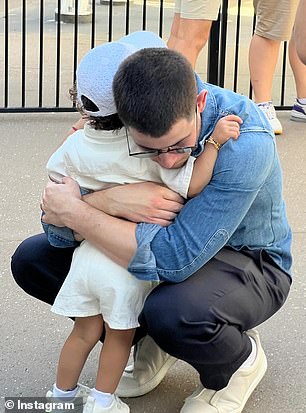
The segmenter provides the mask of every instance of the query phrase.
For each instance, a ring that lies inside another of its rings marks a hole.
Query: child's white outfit
[[[51,179],[60,182],[63,176],[69,176],[77,181],[80,186],[93,191],[101,190],[114,185],[147,181],[162,183],[186,198],[191,177],[195,158],[190,156],[185,166],[178,169],[166,169],[150,159],[131,157],[128,154],[125,129],[123,128],[118,132],[95,130],[87,123],[83,130],[79,130],[69,137],[63,144],[50,158],[47,165],[47,169]],[[67,316],[74,316],[81,317],[102,314],[105,322],[113,329],[130,329],[139,326],[138,317],[142,309],[145,298],[156,284],[151,282],[138,280],[125,269],[114,262],[86,240],[74,251],[70,270],[58,294],[52,307],[53,312]]]

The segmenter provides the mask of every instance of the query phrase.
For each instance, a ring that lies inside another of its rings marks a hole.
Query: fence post
[[[224,87],[225,66],[226,48],[228,8],[228,0],[223,0],[219,13],[217,21],[213,21],[212,24],[208,46],[208,59],[207,70],[208,74],[207,78],[208,82],[219,86]]]
[[[76,12],[75,8],[76,0],[62,0],[61,4],[60,17],[60,21],[67,23],[75,23],[75,18]],[[78,23],[86,23],[91,22],[92,16],[92,10],[89,4],[89,0],[78,0],[77,3],[77,7]],[[55,13],[55,21],[59,21],[58,15],[58,11],[56,8]]]
[[[213,21],[212,24],[208,46],[208,51],[207,72],[207,82],[213,84],[218,85],[219,73],[219,50],[220,28],[220,13],[217,21]]]

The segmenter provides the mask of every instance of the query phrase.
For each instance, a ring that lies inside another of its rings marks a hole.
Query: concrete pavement
[[[0,371],[0,396],[0,412],[4,411],[3,396],[43,396],[54,381],[57,361],[60,349],[71,327],[71,322],[50,312],[49,307],[28,296],[16,286],[11,276],[9,265],[10,257],[15,248],[24,238],[41,231],[39,203],[41,191],[46,181],[45,164],[48,157],[61,140],[66,131],[78,116],[77,114],[0,114],[0,187],[1,191],[0,208],[0,276],[1,283],[0,298]],[[305,279],[306,257],[306,149],[306,124],[289,121],[289,112],[280,112],[279,117],[284,127],[284,134],[276,139],[284,172],[284,189],[288,212],[294,238],[294,282],[290,296],[282,310],[271,319],[259,327],[269,364],[268,372],[247,403],[244,413],[306,413],[306,370],[305,366],[306,354],[306,283]],[[148,395],[128,401],[133,413],[178,413],[185,397],[193,391],[198,381],[196,372],[183,362],[176,362],[160,386]],[[84,370],[81,381],[90,386],[94,385],[98,348],[91,356]]]

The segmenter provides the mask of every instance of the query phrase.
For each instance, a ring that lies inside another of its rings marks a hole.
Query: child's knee
[[[77,335],[81,339],[89,343],[94,343],[98,342],[103,332],[103,319],[101,315],[94,315],[96,316],[82,317],[78,317],[75,319],[75,323],[73,331],[73,334]]]
[[[116,341],[122,341],[129,342],[133,340],[135,333],[136,329],[135,328],[122,330],[114,329],[110,328],[105,322],[105,332],[108,339],[108,340],[112,339],[116,339]]]

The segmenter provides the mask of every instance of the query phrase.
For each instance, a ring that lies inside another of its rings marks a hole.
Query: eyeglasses
[[[131,152],[127,128],[125,128],[126,134],[127,143],[129,154],[129,156],[132,156],[140,158],[147,158],[159,156],[161,154],[172,152],[179,154],[191,153],[197,147],[196,145],[192,146],[180,147],[169,146],[168,148],[160,149],[152,149],[145,151],[135,152]],[[197,135],[197,111],[196,109],[195,120],[195,129]],[[178,141],[178,143],[176,145],[180,143]]]

